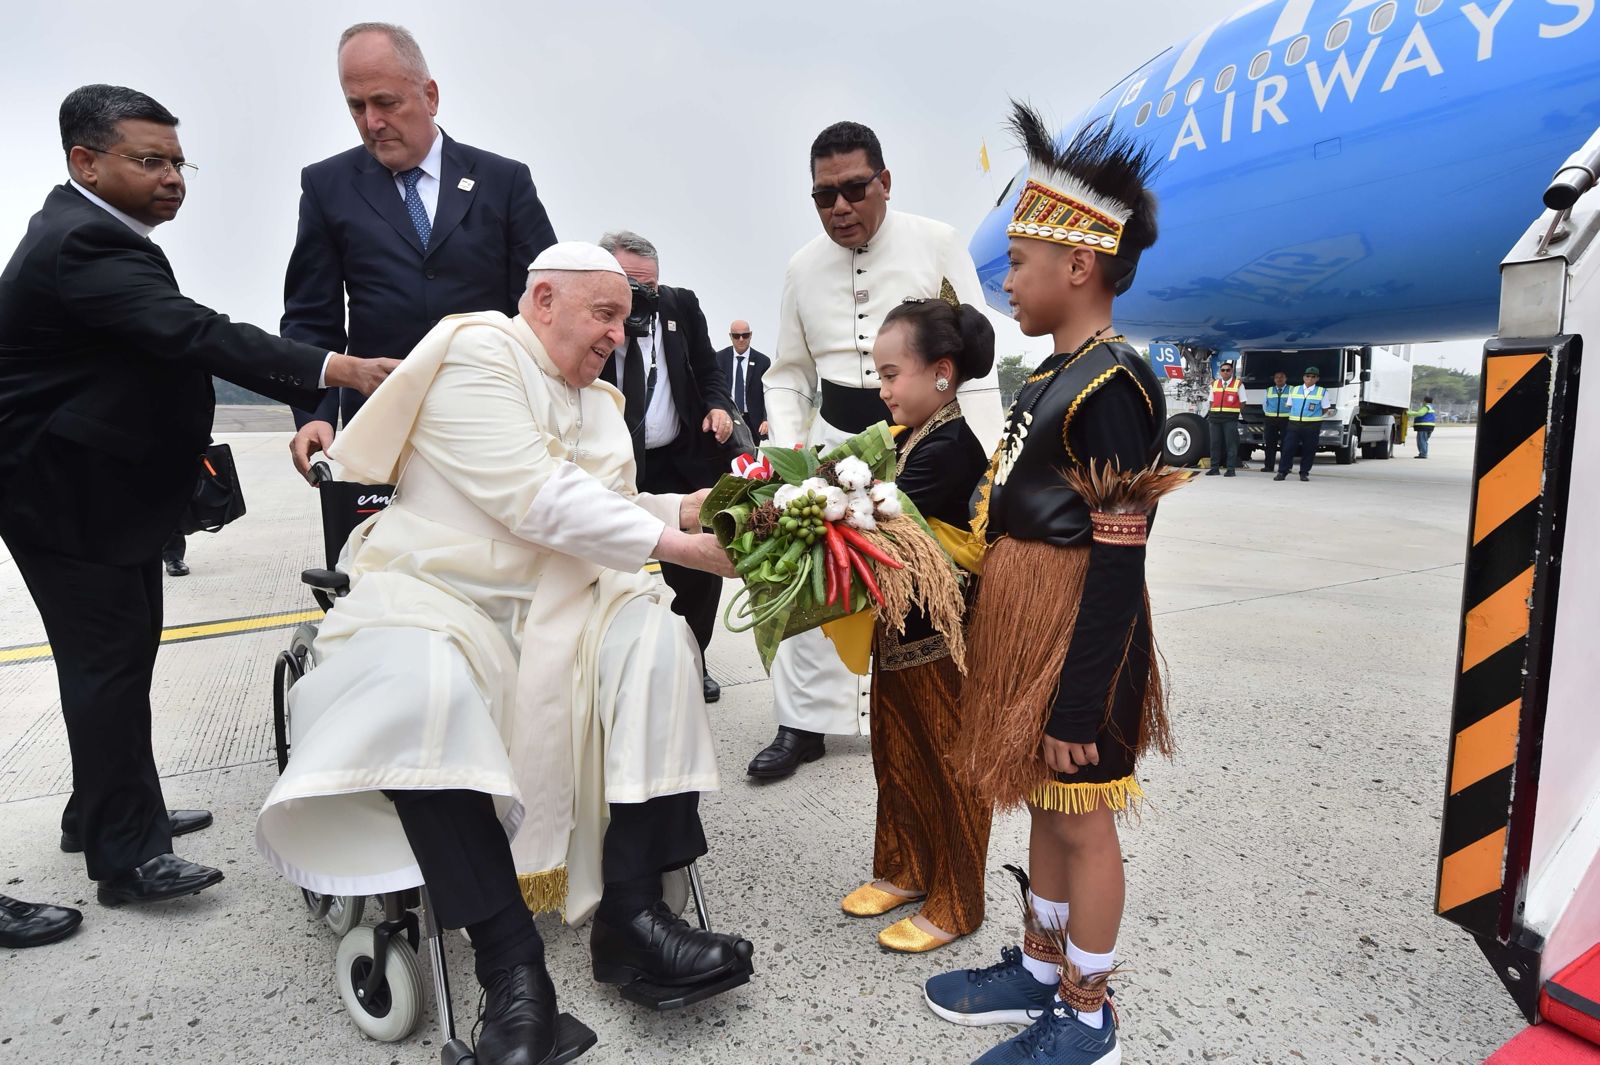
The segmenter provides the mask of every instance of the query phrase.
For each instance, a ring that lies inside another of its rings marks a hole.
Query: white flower
[[[779,487],[776,492],[773,501],[774,505],[780,509],[786,508],[792,502],[804,493],[802,489],[798,486],[785,484]]]
[[[881,482],[871,488],[871,496],[877,507],[877,516],[884,519],[889,519],[903,514],[898,490],[893,482]]]
[[[830,521],[839,521],[844,517],[848,509],[848,499],[845,492],[840,488],[830,485],[823,492],[824,506],[823,519]]]
[[[839,485],[848,491],[864,489],[872,484],[873,478],[872,472],[865,462],[853,456],[848,456],[836,462],[835,477]]]
[[[819,496],[823,495],[826,489],[831,487],[828,482],[819,477],[811,477],[802,481],[799,487],[804,490],[812,492]]]
[[[854,528],[862,530],[872,530],[877,527],[873,514],[873,505],[870,499],[858,499],[849,500],[847,523]]]

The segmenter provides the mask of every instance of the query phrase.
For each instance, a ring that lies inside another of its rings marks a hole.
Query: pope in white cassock
[[[329,452],[355,480],[397,484],[393,504],[354,531],[341,562],[352,584],[322,623],[313,651],[318,665],[291,689],[293,757],[258,815],[257,845],[266,858],[296,884],[326,894],[367,895],[426,885],[442,926],[468,928],[487,1001],[479,1064],[543,1062],[555,1054],[555,999],[529,908],[564,907],[569,922],[594,914],[591,944],[596,979],[684,989],[717,985],[750,968],[751,944],[738,937],[692,929],[661,902],[661,875],[706,853],[697,794],[718,784],[701,685],[699,652],[661,579],[640,569],[651,558],[732,576],[725,553],[697,527],[700,495],[639,495],[621,392],[595,378],[622,340],[631,294],[618,261],[592,244],[564,243],[548,249],[533,263],[517,315],[467,314],[441,320],[371,399]]]
[[[866,125],[840,121],[821,132],[811,146],[812,196],[824,231],[793,255],[786,274],[776,353],[763,378],[772,445],[835,444],[881,420],[893,421],[882,400],[872,352],[878,329],[887,313],[906,299],[938,297],[947,282],[960,302],[982,307],[985,303],[974,265],[957,230],[941,222],[888,209],[891,180],[877,136]],[[783,641],[771,668],[778,733],[773,742],[754,757],[747,770],[752,777],[771,779],[788,776],[801,764],[823,756],[825,734],[858,734],[867,694],[866,679],[852,674],[819,628]],[[998,444],[1002,419],[996,373],[961,384],[959,391],[964,418],[987,450]]]

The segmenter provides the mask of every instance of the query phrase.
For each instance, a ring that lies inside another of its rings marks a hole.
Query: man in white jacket
[[[788,263],[776,353],[763,379],[772,444],[783,447],[836,443],[890,416],[881,398],[871,350],[884,315],[906,299],[937,297],[947,284],[961,302],[980,307],[985,303],[974,266],[958,231],[942,222],[889,209],[891,178],[877,137],[867,126],[841,121],[823,130],[811,145],[812,195],[824,232],[800,249]],[[858,734],[867,682],[848,671],[820,629],[783,641],[771,668],[778,730],[775,740],[750,762],[748,774],[763,779],[783,778],[824,753],[824,734]],[[1001,417],[997,379],[994,372],[960,386],[965,418],[987,449],[998,441]]]
[[[617,260],[593,245],[569,242],[540,253],[515,317],[491,312],[443,319],[368,403],[329,452],[355,480],[397,483],[394,503],[355,531],[340,562],[352,585],[323,621],[314,649],[318,665],[290,691],[294,755],[257,819],[257,846],[291,881],[324,894],[367,895],[426,884],[441,925],[469,929],[487,999],[478,1062],[542,1062],[555,1052],[555,998],[529,908],[564,908],[570,922],[595,914],[591,945],[596,979],[623,985],[638,980],[688,993],[729,984],[750,968],[750,942],[688,927],[661,902],[661,875],[706,853],[697,794],[718,786],[696,647],[660,579],[640,570],[650,557],[731,576],[725,553],[698,526],[699,496],[639,495],[621,393],[595,378],[619,342],[632,297]]]

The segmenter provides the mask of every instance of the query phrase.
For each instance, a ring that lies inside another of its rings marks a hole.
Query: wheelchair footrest
[[[666,1011],[685,1007],[705,1000],[748,983],[753,973],[753,966],[747,963],[742,967],[705,983],[683,987],[659,985],[642,978],[620,987],[621,995],[630,1002],[659,1011]]]
[[[592,1030],[568,1013],[560,1013],[557,1020],[556,1045],[554,1055],[547,1059],[548,1065],[564,1065],[574,1061],[596,1045],[598,1037]],[[476,1056],[461,1039],[452,1039],[443,1047],[441,1055],[443,1065],[476,1065]]]

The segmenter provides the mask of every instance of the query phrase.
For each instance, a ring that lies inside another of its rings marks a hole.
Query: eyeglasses
[[[732,339],[749,339],[753,336],[751,332],[730,332],[729,336]]]
[[[839,196],[842,195],[848,203],[858,203],[865,199],[869,186],[880,177],[884,170],[879,169],[866,179],[844,183],[840,186],[816,189],[810,194],[818,209],[828,209],[834,206]]]
[[[98,154],[109,154],[140,163],[145,175],[151,177],[164,176],[169,170],[176,169],[182,178],[187,179],[198,173],[198,167],[194,164],[179,160],[170,160],[161,156],[136,157],[117,152],[91,148],[90,150]]]

